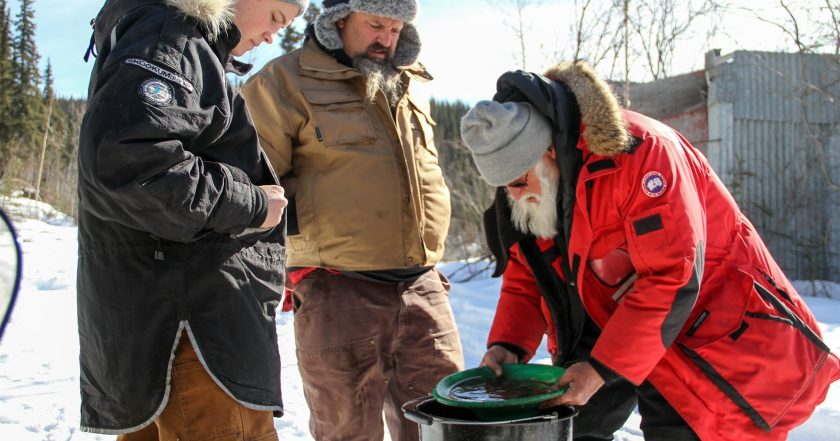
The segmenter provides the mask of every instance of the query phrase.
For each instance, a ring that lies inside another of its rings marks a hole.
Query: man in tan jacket
[[[310,431],[317,440],[370,440],[383,438],[383,409],[392,440],[417,440],[418,426],[404,419],[399,407],[406,401],[429,393],[440,378],[463,368],[463,354],[448,298],[449,282],[434,266],[441,259],[450,219],[449,193],[439,166],[428,99],[420,93],[431,77],[417,60],[421,41],[412,23],[418,11],[417,0],[325,0],[324,11],[308,30],[304,47],[272,61],[241,88],[259,132],[261,142],[281,179],[289,199],[288,268],[293,291],[298,362],[311,415]]]

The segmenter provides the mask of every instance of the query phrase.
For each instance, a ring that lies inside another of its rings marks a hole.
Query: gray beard
[[[553,238],[557,233],[557,221],[558,217],[556,201],[559,187],[559,171],[553,162],[548,165],[541,159],[536,168],[536,173],[540,182],[541,195],[530,193],[523,194],[517,202],[507,194],[508,200],[512,210],[512,221],[516,229],[526,234],[532,234],[538,238]],[[537,203],[527,202],[528,196],[534,196],[539,199]]]
[[[382,62],[378,62],[365,57],[358,57],[353,60],[354,67],[358,69],[366,79],[366,101],[371,104],[375,103],[376,96],[379,90],[383,92],[391,107],[395,106],[402,94],[402,85],[400,71],[391,64],[389,60]]]

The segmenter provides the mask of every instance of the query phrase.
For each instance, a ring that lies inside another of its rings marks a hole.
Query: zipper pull
[[[154,254],[154,259],[159,261],[163,261],[165,260],[165,256],[164,252],[160,249],[160,238],[157,237],[153,235],[152,236],[156,241],[156,248]]]

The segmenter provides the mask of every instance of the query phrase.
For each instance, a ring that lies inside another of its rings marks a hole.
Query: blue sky
[[[488,0],[421,0],[421,15],[416,24],[424,44],[421,60],[436,79],[431,84],[431,95],[440,99],[474,101],[492,98],[496,78],[507,70],[519,68],[515,58],[516,40],[506,21],[510,19],[497,7],[493,7]],[[56,91],[62,96],[85,97],[92,62],[86,64],[82,59],[91,35],[90,22],[105,0],[35,0],[37,44],[44,66],[48,57],[54,66]],[[561,60],[569,51],[571,19],[574,15],[573,0],[543,0],[539,7],[531,9],[527,15],[528,70],[541,71]],[[676,57],[673,73],[680,73],[702,68],[703,53],[711,47],[724,48],[724,53],[738,48],[759,49],[775,49],[782,46],[778,36],[767,37],[769,31],[755,22],[746,27],[742,20],[709,40],[699,35],[683,43],[683,48]],[[263,45],[243,58],[259,67],[279,54],[278,48]],[[8,0],[13,15],[17,14],[20,0]]]
[[[88,81],[93,62],[85,63],[82,58],[87,48],[91,34],[90,21],[104,4],[104,0],[35,0],[36,36],[39,52],[44,66],[49,57],[55,72],[55,88],[61,96],[85,97]],[[490,6],[483,0],[459,0],[455,2],[447,0],[423,0],[421,4],[421,21],[418,25],[422,32],[427,23],[445,22],[458,16],[469,15],[471,11],[486,11]],[[279,51],[264,45],[243,58],[253,61],[258,67],[275,56],[279,55]],[[8,0],[13,16],[16,16],[20,5],[18,0]]]

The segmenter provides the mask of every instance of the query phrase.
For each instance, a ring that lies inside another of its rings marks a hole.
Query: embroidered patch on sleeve
[[[186,78],[176,73],[160,67],[143,59],[133,58],[129,58],[124,61],[127,64],[135,65],[155,74],[160,77],[184,87],[190,93],[194,92],[194,87]]]
[[[160,106],[170,104],[173,97],[173,93],[172,86],[166,82],[156,78],[151,78],[142,82],[139,88],[139,92],[144,100],[152,104]]]
[[[650,197],[658,197],[664,194],[667,187],[667,182],[662,174],[657,171],[650,171],[644,175],[641,183],[644,193]]]

